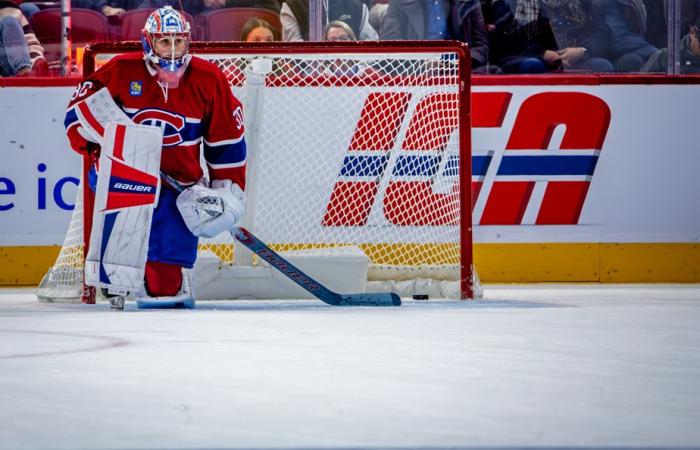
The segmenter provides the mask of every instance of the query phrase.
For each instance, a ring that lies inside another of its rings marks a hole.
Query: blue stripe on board
[[[479,155],[477,156],[472,156],[472,176],[485,176],[492,160],[492,155]]]
[[[383,175],[388,159],[388,154],[383,154],[381,155],[359,155],[347,156],[344,158],[343,165],[341,169],[340,176],[376,177]]]
[[[578,176],[589,176],[593,174],[598,160],[598,155],[543,155],[522,156],[512,155],[507,155],[502,158],[498,171],[498,175],[505,176],[565,175]],[[441,155],[400,155],[393,170],[393,176],[406,177],[434,177],[439,167]],[[354,155],[345,157],[341,171],[340,176],[375,177],[382,175],[388,162],[388,155]],[[472,176],[485,176],[493,159],[492,155],[473,155],[472,160]],[[442,176],[457,176],[459,172],[459,156],[450,156]]]
[[[553,175],[568,175],[589,176],[593,174],[599,156],[589,155],[533,155],[523,156],[505,155],[502,160],[497,175],[506,176]]]
[[[479,155],[477,156],[472,156],[472,175],[477,176],[485,176],[493,157],[490,155]],[[442,173],[442,177],[455,177],[459,175],[459,156],[450,156],[446,166]],[[407,156],[407,158],[417,158],[414,156]]]
[[[393,170],[393,176],[424,177],[433,177],[437,171],[441,157],[437,155],[403,155],[398,158],[395,166]]]
[[[457,177],[459,173],[459,156],[450,156],[446,166],[443,172],[443,177]]]

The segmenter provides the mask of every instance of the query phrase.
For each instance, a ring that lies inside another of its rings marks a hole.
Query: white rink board
[[[700,167],[700,154],[697,150],[697,122],[693,117],[695,99],[700,93],[700,86],[632,85],[581,86],[474,86],[472,92],[507,92],[513,95],[502,126],[498,128],[474,128],[473,133],[473,151],[495,149],[496,156],[506,148],[519,108],[527,98],[542,92],[583,92],[602,99],[611,110],[610,124],[578,224],[571,226],[540,226],[534,225],[496,226],[479,226],[480,211],[478,203],[474,213],[475,242],[698,242],[700,238],[700,203],[697,198],[700,180],[697,175]],[[556,148],[557,139],[561,140],[563,130],[558,130],[552,139]],[[478,200],[484,201],[483,191]],[[486,184],[482,190],[489,190]]]
[[[700,154],[697,150],[696,103],[700,88],[693,85],[606,85],[594,86],[474,86],[473,92],[507,92],[513,95],[501,127],[475,128],[473,132],[473,150],[492,150],[496,158],[503,153],[522,102],[538,93],[577,92],[589,94],[603,100],[610,110],[610,123],[578,223],[564,225],[542,225],[524,224],[479,226],[481,210],[492,187],[493,173],[487,173],[475,212],[475,243],[556,242],[698,242],[700,238],[700,209],[698,205]],[[70,217],[70,210],[60,208],[73,202],[74,186],[71,179],[79,175],[79,159],[68,147],[62,125],[64,108],[71,94],[72,88],[5,87],[0,90],[0,103],[4,108],[0,130],[3,164],[0,169],[0,245],[48,245],[61,243]],[[286,193],[299,194],[288,187],[297,181],[298,174],[288,174],[281,178],[270,175],[275,182],[262,184],[275,188],[271,193],[284,205]],[[327,127],[333,106],[331,101],[327,110],[301,110],[283,119],[316,117],[320,127]],[[338,140],[328,144],[342,148],[352,134],[352,115],[338,122]],[[317,197],[318,206],[325,202],[329,187],[325,191],[314,186],[303,186],[302,191]],[[322,210],[320,206],[306,214],[311,227],[319,227]],[[295,151],[323,151],[309,135],[308,148]],[[279,218],[267,217],[258,226],[275,226]],[[58,191],[60,202],[56,202],[54,192],[58,183]],[[327,174],[331,178],[337,175],[338,167]],[[554,140],[561,139],[561,131],[557,131]],[[45,172],[38,169],[40,164],[46,164]],[[45,177],[46,188],[40,187]],[[12,190],[5,180],[12,182]]]

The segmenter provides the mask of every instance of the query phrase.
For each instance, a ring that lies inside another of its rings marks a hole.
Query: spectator
[[[27,75],[31,73],[38,75],[48,75],[48,66],[44,57],[44,50],[18,5],[13,1],[0,1],[0,75],[7,76]]]
[[[487,25],[490,32],[492,54],[492,60],[506,72],[511,73],[543,73],[562,69],[562,57],[558,52],[558,47],[551,26],[539,0],[486,0],[485,5],[485,16],[489,18]]]
[[[634,72],[639,71],[644,63],[659,50],[646,40],[647,13],[643,0],[604,0],[602,9],[605,22],[611,32],[611,54],[616,70],[623,72]]]
[[[242,30],[241,40],[245,42],[270,42],[275,41],[275,36],[276,32],[272,26],[267,21],[254,17],[250,17],[245,23]]]
[[[326,61],[321,67],[319,75],[339,77],[355,77],[359,76],[368,77],[374,75],[378,75],[378,72],[363,61],[350,59],[340,59]],[[349,25],[342,21],[332,21],[324,28],[323,37],[324,41],[338,42],[357,41],[355,33]]]
[[[368,6],[369,10],[369,15],[368,20],[371,26],[381,35],[381,31],[388,7],[388,3],[375,3],[374,5]]]
[[[652,45],[658,48],[666,47],[667,43],[667,1],[661,0],[643,0],[647,13],[646,32],[645,37]],[[687,28],[681,30],[681,35],[687,34]]]
[[[18,4],[24,16],[28,19],[30,19],[32,15],[39,11],[40,9],[35,3],[31,2],[22,1]]]
[[[688,33],[692,24],[696,23],[697,20],[700,19],[700,0],[681,0],[681,35],[684,35]]]
[[[21,26],[14,17],[6,16],[0,18],[0,76],[4,77],[11,76],[22,76],[30,73],[31,62]]]
[[[689,26],[689,32],[681,39],[680,46],[680,57],[681,73],[690,74],[696,74],[700,73],[700,19],[696,19],[696,23]],[[667,63],[668,53],[666,47],[652,55],[642,69],[643,72],[660,72],[665,73],[667,70]]]
[[[71,0],[71,6],[75,8],[80,8],[91,9],[102,13],[107,17],[118,17],[124,14],[126,10],[138,8],[142,0],[114,0],[110,1],[106,0]]]
[[[240,40],[244,42],[271,42],[276,40],[277,32],[268,21],[255,17],[250,17],[244,24],[242,28]],[[246,69],[250,63],[250,58],[242,58],[235,60],[231,64],[221,69],[231,86],[242,86],[246,79]],[[278,61],[273,61],[273,73],[279,73]]]
[[[700,73],[700,18],[698,18],[693,25],[690,26],[688,34],[681,40],[681,58],[680,60],[682,73]]]
[[[367,6],[359,0],[321,0],[323,3],[324,25],[335,20],[341,20],[349,25],[359,40],[373,40],[378,39],[378,35],[374,28],[369,24],[369,12]],[[303,41],[309,39],[309,0],[285,0],[281,6],[280,15],[282,26],[282,41]]]
[[[610,34],[603,20],[600,0],[544,0],[544,4],[558,47],[563,49],[558,51],[564,69],[577,69],[598,72],[610,72],[614,70],[612,63],[607,59],[610,46]]]
[[[385,40],[396,39],[421,40],[452,39],[459,40],[470,45],[471,49],[472,68],[484,67],[488,62],[489,45],[487,32],[480,4],[477,0],[390,0],[381,30],[381,39]]]
[[[330,22],[325,28],[323,36],[323,41],[355,41],[357,40],[356,36],[351,27],[344,22],[338,20]]]
[[[281,5],[278,0],[203,0],[203,4],[204,8],[209,10],[225,8],[240,7],[251,7],[268,9],[279,13]]]
[[[103,12],[106,16],[121,15],[127,10],[143,8],[150,9],[155,9],[167,5],[171,6],[175,9],[180,10],[180,0],[73,0],[73,6],[88,8]],[[209,10],[234,7],[252,7],[269,9],[276,12],[280,12],[280,5],[279,0],[190,0],[182,2],[182,6],[187,13],[194,15]]]
[[[204,10],[203,0],[190,0],[186,1],[174,0],[71,0],[72,7],[89,8],[101,12],[107,16],[118,16],[123,14],[127,10],[143,8],[153,10],[157,9],[164,6],[170,6],[179,11],[182,5],[184,11],[192,15],[196,15]]]
[[[143,0],[139,7],[144,8],[157,9],[166,6],[170,6],[177,10],[185,9],[183,10],[191,15],[195,15],[203,11],[205,7],[202,0],[189,0],[185,1],[179,0]]]

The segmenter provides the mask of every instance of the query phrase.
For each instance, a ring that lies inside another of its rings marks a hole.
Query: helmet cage
[[[149,33],[144,31],[143,41],[144,53],[145,57],[155,65],[163,69],[174,72],[183,66],[187,54],[189,50],[190,42],[190,32],[178,33]],[[159,54],[158,49],[161,47],[157,44],[157,40],[168,37],[171,38],[172,47]],[[177,38],[184,38],[186,42],[183,48],[177,49],[175,45]]]
[[[156,10],[148,17],[142,35],[142,42],[144,54],[144,58],[160,68],[172,72],[176,72],[184,65],[190,44],[190,25],[182,14],[171,7],[167,6]],[[156,43],[162,38],[170,38],[171,49],[164,49]],[[178,38],[185,39],[184,47],[178,49],[175,44]]]

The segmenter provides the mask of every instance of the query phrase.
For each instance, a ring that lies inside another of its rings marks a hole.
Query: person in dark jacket
[[[164,6],[172,6],[175,10],[180,10],[180,0],[71,0],[71,6],[77,8],[86,8],[101,12],[108,17],[117,17],[122,15],[128,10],[145,8],[146,9],[154,10]],[[185,12],[195,15],[205,10],[205,6],[202,0],[190,0],[181,3]]]
[[[562,55],[558,53],[559,48],[542,4],[541,0],[486,0],[484,5],[490,37],[492,51],[491,56],[492,61],[507,73],[543,73],[561,70],[563,66]]]
[[[647,26],[647,11],[643,0],[603,0],[602,7],[604,19],[611,32],[611,53],[616,70],[623,72],[638,72],[644,64],[658,49],[645,38]]]
[[[543,0],[544,6],[557,42],[564,70],[582,70],[596,72],[611,72],[615,69],[609,59],[610,45],[610,32],[603,20],[601,4],[600,0]]]
[[[475,0],[390,0],[388,8],[384,17],[380,37],[383,40],[401,39],[406,40],[430,40],[449,39],[458,40],[469,44],[471,50],[472,68],[485,67],[488,63],[489,45],[487,31],[479,1]]]
[[[689,32],[681,39],[680,46],[680,69],[682,74],[696,74],[700,73],[700,19],[697,19],[695,24],[689,26]],[[651,56],[641,71],[644,72],[654,72],[667,73],[667,66],[668,50],[665,48],[660,50]]]
[[[202,0],[204,8],[207,10],[213,10],[223,8],[248,7],[268,9],[279,13],[281,5],[278,0]]]
[[[369,11],[366,5],[359,0],[312,0],[322,2],[323,18],[323,26],[338,19],[350,26],[359,40],[374,40],[378,39],[378,34],[369,23]],[[309,0],[285,0],[282,4],[280,11],[280,19],[282,26],[282,41],[308,41],[310,32],[309,19]]]

